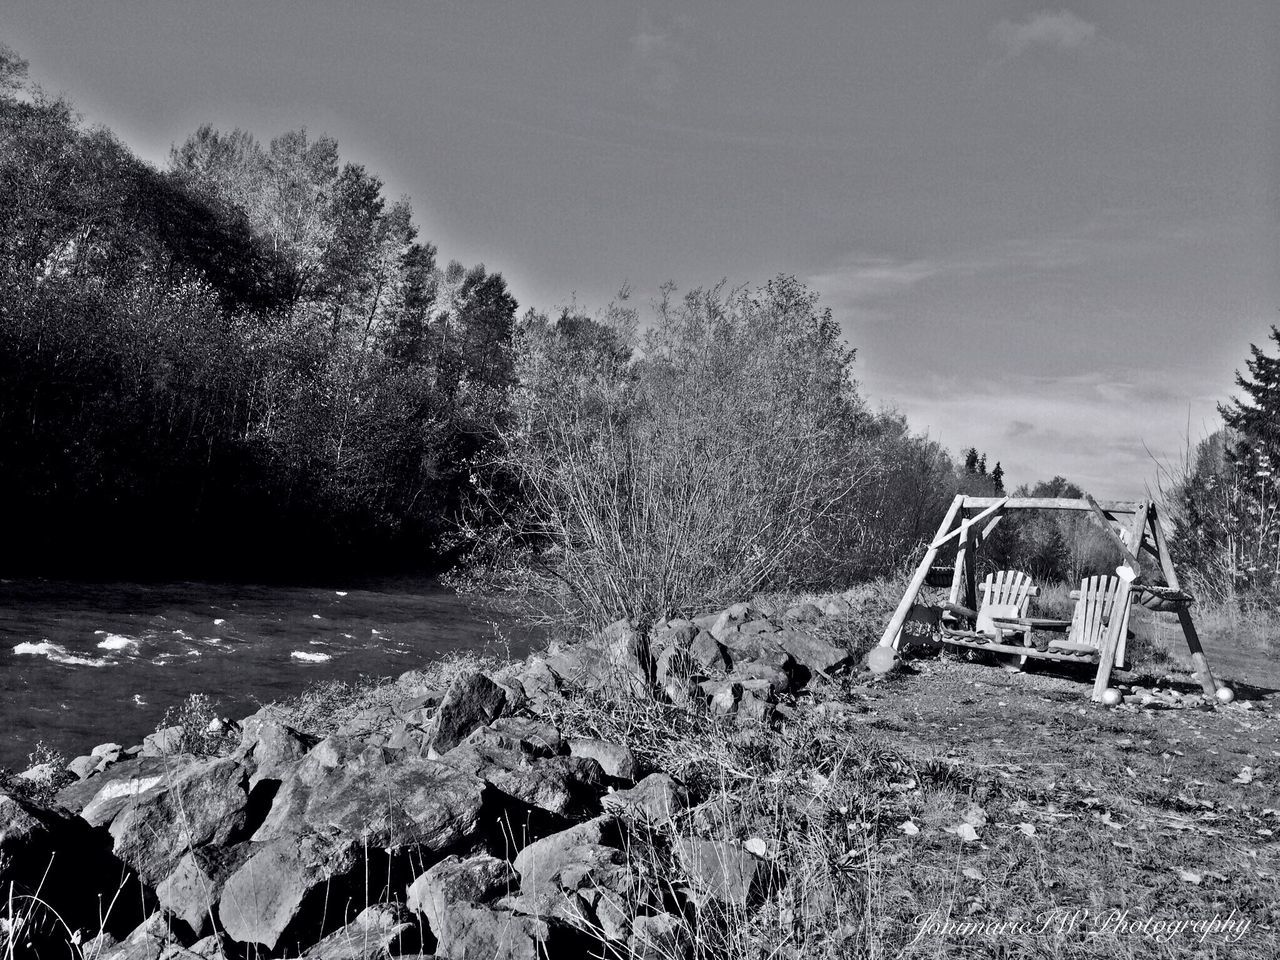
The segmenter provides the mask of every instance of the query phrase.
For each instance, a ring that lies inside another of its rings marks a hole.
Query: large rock
[[[595,808],[599,797],[605,788],[604,772],[597,761],[586,757],[540,756],[520,750],[517,741],[489,728],[480,728],[460,745],[439,758],[440,762],[480,778],[498,791],[523,803],[559,816],[576,816]]]
[[[563,648],[549,652],[544,662],[550,671],[564,683],[592,690],[615,686],[619,671],[603,650],[593,645],[580,644],[570,648]]]
[[[617,779],[632,781],[636,779],[638,768],[635,756],[626,745],[596,739],[580,738],[569,739],[569,751],[571,756],[591,759],[597,761],[607,776]]]
[[[197,762],[193,756],[143,757],[114,764],[103,772],[66,787],[56,795],[58,805],[78,814],[92,826],[105,826],[122,810],[129,805],[158,794],[187,764]]]
[[[518,876],[509,863],[487,854],[482,854],[465,860],[452,855],[433,866],[415,880],[407,889],[406,902],[409,909],[424,914],[432,934],[438,939],[449,939],[445,926],[449,907],[457,903],[487,904],[514,891],[519,885]]]
[[[557,692],[560,682],[559,676],[551,669],[546,660],[540,657],[531,657],[509,675],[512,681],[519,684],[528,700],[535,704],[541,704]]]
[[[97,954],[98,960],[186,960],[193,957],[180,943],[163,914],[157,912],[135,928],[125,940]]]
[[[735,668],[743,661],[754,661],[766,664],[788,673],[794,669],[794,658],[777,642],[776,635],[760,634],[726,634],[724,642],[728,649]]]
[[[651,632],[654,647],[661,649],[674,648],[686,650],[700,629],[693,621],[686,619],[673,619],[656,624]]]
[[[56,917],[59,922],[45,931],[59,938],[63,921],[72,928],[88,927],[98,931],[103,925],[102,906],[118,894],[123,898],[105,924],[113,936],[125,936],[142,918],[138,911],[146,895],[132,876],[110,849],[110,838],[103,832],[90,828],[83,820],[60,807],[49,807],[0,790],[0,892],[0,902],[10,895],[37,894],[50,919]],[[53,945],[56,950],[65,953],[65,942]],[[4,939],[0,933],[0,955]]]
[[[514,858],[513,865],[520,876],[522,889],[534,889],[558,876],[560,869],[576,859],[575,849],[584,845],[605,846],[617,846],[619,835],[617,820],[611,815],[602,815],[526,845]]]
[[[507,704],[507,697],[504,689],[482,673],[472,672],[459,675],[450,685],[435,715],[427,729],[426,744],[441,755],[456,746],[469,734],[478,727],[490,724],[501,715]]]
[[[763,613],[749,603],[736,603],[724,610],[715,620],[708,631],[719,640],[731,630],[745,623],[763,618]]]
[[[674,818],[689,806],[689,793],[683,784],[668,774],[659,772],[648,775],[633,788],[608,793],[601,801],[605,811],[635,824],[651,827],[673,822]]]
[[[640,916],[635,918],[632,925],[633,931],[629,946],[629,960],[683,960],[692,953],[692,937],[688,925],[681,919],[666,912],[652,916]]]
[[[625,674],[627,678],[645,686],[653,680],[653,663],[647,636],[639,631],[633,621],[619,620],[607,626],[600,632],[599,639],[605,653],[618,670]]]
[[[715,637],[706,631],[700,631],[691,642],[688,652],[692,660],[706,672],[713,675],[727,672],[730,668],[730,661],[726,650]]]
[[[803,602],[787,609],[783,615],[783,621],[791,623],[813,623],[819,621],[823,615],[821,608],[812,602]]]
[[[284,780],[315,744],[316,738],[303,735],[270,714],[260,713],[243,721],[240,746],[236,754],[250,771],[249,782],[252,787],[262,780]]]
[[[849,658],[848,651],[827,642],[818,637],[808,630],[788,628],[773,637],[784,650],[798,663],[813,671],[827,672],[847,662]]]
[[[416,925],[403,905],[391,903],[373,904],[359,913],[354,921],[328,935],[305,952],[302,956],[316,960],[364,960],[369,957],[380,956],[412,947],[406,940],[411,938],[416,940]]]
[[[174,725],[157,730],[144,738],[141,753],[142,757],[153,757],[174,755],[180,752],[185,731],[181,725]]]
[[[747,681],[756,680],[762,681],[762,685],[774,695],[786,693],[791,687],[791,677],[785,670],[767,662],[746,660],[736,663],[732,679],[742,679],[744,690],[748,688]]]
[[[219,912],[227,932],[238,942],[263,944],[270,948],[291,935],[290,927],[321,901],[331,882],[339,887],[359,876],[358,866],[370,851],[394,859],[414,858],[419,863],[433,862],[443,853],[473,839],[479,830],[485,787],[483,780],[432,759],[408,758],[389,764],[383,751],[351,741],[330,738],[317,744],[280,788],[270,812],[254,836],[254,853],[227,881],[219,901]]]
[[[546,920],[487,906],[456,903],[447,908],[448,915],[444,925],[445,936],[438,938],[437,955],[455,960],[476,960],[481,957],[496,960],[544,960],[561,955],[552,945],[553,926]]]
[[[226,882],[253,852],[251,843],[244,842],[225,847],[204,847],[189,851],[181,857],[171,873],[158,884],[155,890],[157,902],[177,920],[185,922],[194,937],[201,937],[212,929],[214,907],[217,903]]]
[[[186,852],[208,846],[224,846],[246,825],[247,777],[236,761],[226,758],[208,760],[187,765],[172,776],[164,779],[158,792],[146,792],[121,809],[109,825],[116,855],[136,872],[147,885],[155,886],[172,873]]]
[[[680,860],[695,891],[730,905],[742,907],[756,900],[761,892],[761,885],[757,878],[763,876],[763,863],[743,848],[723,841],[714,841],[691,838],[678,838],[676,844]]]

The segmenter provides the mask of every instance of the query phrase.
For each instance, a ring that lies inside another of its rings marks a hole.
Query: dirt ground
[[[1263,645],[1241,650],[1210,639],[1205,650],[1220,679],[1233,684],[1240,698],[1233,704],[1195,707],[1105,707],[1089,702],[1093,673],[1088,667],[1038,665],[1016,674],[977,655],[949,653],[906,660],[902,671],[884,678],[858,674],[826,692],[852,710],[842,722],[911,759],[917,773],[899,805],[902,857],[884,864],[884,911],[901,929],[884,937],[906,956],[1280,957],[1280,666]],[[1148,656],[1151,666],[1115,676],[1118,684],[1199,693],[1199,685],[1183,667],[1168,635],[1155,643],[1168,649],[1174,663]],[[914,939],[906,908],[919,911]]]

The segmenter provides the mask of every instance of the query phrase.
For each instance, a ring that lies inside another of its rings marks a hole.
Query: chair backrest
[[[982,596],[981,606],[994,605],[1013,606],[1018,609],[1018,616],[1025,616],[1032,591],[1032,578],[1025,572],[1002,570],[987,574],[981,587]]]
[[[1091,646],[1101,649],[1114,616],[1119,615],[1125,622],[1126,628],[1131,601],[1131,593],[1126,582],[1117,577],[1107,576],[1091,576],[1082,581],[1068,637],[1070,642]]]

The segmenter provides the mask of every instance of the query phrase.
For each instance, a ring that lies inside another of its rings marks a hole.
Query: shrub
[[[884,545],[889,525],[873,523],[884,505],[867,493],[882,478],[885,452],[904,438],[867,410],[851,375],[855,352],[841,340],[838,325],[813,294],[793,278],[781,277],[754,291],[696,290],[677,300],[670,286],[663,288],[652,327],[638,337],[636,312],[622,299],[598,322],[566,311],[556,323],[530,314],[518,332],[517,389],[511,422],[489,467],[517,492],[496,531],[469,531],[482,548],[478,555],[508,572],[507,582],[543,616],[595,626],[623,617],[644,621],[724,603],[761,591],[804,587],[847,574]],[[489,505],[501,499],[488,490]]]

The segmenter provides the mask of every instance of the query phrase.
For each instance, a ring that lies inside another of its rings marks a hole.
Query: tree
[[[1218,407],[1226,427],[1203,440],[1187,455],[1165,498],[1174,526],[1173,548],[1177,562],[1190,570],[1195,589],[1210,598],[1234,604],[1275,604],[1280,583],[1280,483],[1275,472],[1280,463],[1280,360],[1251,343],[1246,375],[1236,372],[1236,383],[1243,394]],[[1268,338],[1280,347],[1280,331],[1272,325]]]

